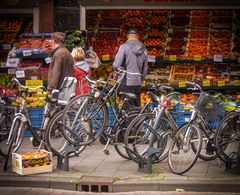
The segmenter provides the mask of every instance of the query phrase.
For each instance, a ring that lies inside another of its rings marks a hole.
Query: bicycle
[[[44,108],[43,115],[42,123],[40,128],[34,127],[32,125],[31,118],[29,115],[29,111],[26,105],[26,101],[24,97],[18,110],[15,114],[6,144],[8,146],[8,150],[4,168],[6,171],[9,158],[12,153],[18,150],[22,143],[24,132],[27,129],[29,129],[33,137],[32,142],[33,146],[41,148],[43,145],[47,150],[52,151],[55,155],[60,155],[64,152],[67,142],[64,138],[64,143],[62,139],[64,136],[57,137],[53,136],[55,132],[54,126],[48,126],[53,124],[62,112],[62,107],[66,105],[66,101],[59,99],[59,90],[53,90],[52,94],[52,98],[49,98]],[[29,90],[46,89],[42,86],[34,87],[36,88],[31,88],[27,86],[24,86],[15,78],[11,81],[16,84],[22,88],[19,95],[25,97],[30,93]],[[63,83],[63,87],[69,81],[75,81],[75,78],[70,77],[66,77]],[[53,141],[61,142],[61,146],[59,149]],[[77,154],[81,152],[83,148],[79,147],[77,151],[72,156]]]
[[[110,143],[113,144],[117,152],[124,158],[128,159],[128,156],[124,153],[122,141],[120,141],[121,135],[125,131],[126,127],[134,117],[146,109],[136,108],[131,112],[127,112],[122,109],[124,106],[123,104],[121,108],[117,108],[116,97],[118,89],[122,81],[126,74],[139,75],[138,73],[130,73],[124,70],[118,70],[118,71],[111,73],[107,81],[94,81],[86,77],[90,83],[96,84],[98,83],[102,84],[101,88],[93,88],[93,93],[76,97],[70,101],[68,105],[65,107],[62,120],[63,128],[63,132],[66,138],[71,144],[78,145],[89,145],[99,137],[100,137],[100,141],[107,143],[104,149],[105,154],[109,154],[107,148]],[[108,110],[111,110],[115,118],[112,125],[108,125],[109,114]],[[128,98],[135,98],[135,95],[128,93],[123,93],[128,97],[123,102],[124,105]],[[71,121],[67,120],[71,117]]]
[[[16,113],[16,108],[12,106],[10,106],[12,102],[13,102],[17,99],[14,97],[0,97],[0,153],[2,156],[6,156],[6,153],[4,145],[6,140],[7,140],[9,133],[9,131],[11,127],[12,121],[14,117],[15,111]]]
[[[160,96],[151,92],[146,92],[151,98],[153,103],[157,105],[151,113],[146,113],[136,117],[130,124],[127,129],[124,140],[126,151],[128,155],[134,162],[138,163],[142,162],[147,163],[147,158],[150,156],[155,157],[151,163],[159,162],[163,160],[167,157],[167,152],[164,153],[166,147],[168,142],[168,136],[169,132],[177,132],[177,125],[174,120],[170,112],[170,111],[175,105],[179,103],[180,99],[180,93],[176,92],[172,92],[173,88],[166,86],[157,86],[157,90],[161,92]]]
[[[218,127],[215,133],[214,140],[214,145],[216,148],[216,152],[220,160],[221,160],[225,163],[227,168],[231,168],[233,164],[234,165],[240,164],[239,160],[240,158],[240,107],[237,107],[237,105],[230,105],[232,106],[231,111],[221,122]]]
[[[192,113],[189,121],[179,128],[176,134],[171,135],[172,141],[169,147],[168,158],[168,165],[171,171],[176,174],[184,174],[192,168],[196,162],[198,158],[205,160],[213,160],[217,158],[216,150],[213,146],[213,140],[215,132],[216,125],[224,118],[224,114],[218,114],[224,110],[221,104],[217,98],[215,98],[208,93],[207,92],[203,92],[202,88],[198,84],[190,82],[186,83],[194,88],[188,88],[194,91],[197,90],[199,96],[195,104],[192,108]],[[207,119],[215,119],[215,125],[210,125]]]

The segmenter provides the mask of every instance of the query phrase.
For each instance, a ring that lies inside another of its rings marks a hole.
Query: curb
[[[67,178],[51,177],[15,176],[0,176],[0,187],[19,187],[46,188],[67,190],[74,191],[87,191],[81,189],[83,185],[88,185],[90,189],[86,192],[111,192],[115,193],[137,191],[184,191],[207,192],[240,192],[239,183],[240,185],[240,178],[229,180],[220,179],[216,180],[208,180],[206,177],[206,180],[183,180],[177,179],[159,180],[155,179],[151,180],[139,180],[115,181],[111,178],[106,178],[96,177],[90,177],[91,179],[89,181],[88,177],[80,178]],[[109,184],[108,190],[102,190],[101,185],[105,186]]]

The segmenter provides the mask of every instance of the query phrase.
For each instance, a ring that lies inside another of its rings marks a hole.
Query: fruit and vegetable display
[[[15,99],[17,100],[10,105],[15,106],[20,106],[23,100],[25,100],[26,106],[28,108],[41,108],[45,106],[46,104],[46,99],[48,95],[48,92],[46,91],[41,90],[43,89],[37,89],[37,91],[30,93],[32,94],[26,97],[20,96],[19,96]]]

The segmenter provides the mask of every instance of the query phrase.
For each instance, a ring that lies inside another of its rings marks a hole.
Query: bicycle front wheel
[[[168,156],[168,165],[171,171],[176,174],[181,174],[185,173],[191,169],[194,165],[196,162],[198,158],[198,156],[201,150],[202,141],[202,137],[201,132],[197,124],[192,123],[188,127],[187,125],[180,127],[170,144]],[[194,146],[196,150],[194,153],[192,146]]]
[[[56,155],[61,155],[65,152],[66,146],[68,143],[63,134],[62,130],[62,126],[59,122],[61,121],[62,117],[63,111],[60,111],[50,120],[45,133],[45,138],[47,145],[52,152]],[[80,146],[76,147],[76,152],[70,154],[69,157],[73,157],[76,155],[80,154],[86,147],[87,146]]]
[[[240,112],[234,112],[229,114],[222,120],[215,134],[214,142],[216,147],[216,151],[218,156],[223,162],[228,163],[230,159],[232,165],[233,164],[237,163],[238,154],[238,150],[240,138]]]
[[[83,145],[87,145],[91,143],[96,140],[106,127],[107,123],[108,114],[106,104],[100,99],[96,98],[91,94],[86,94],[88,95],[83,95],[73,98],[66,106],[63,111],[62,121],[63,125],[63,134],[67,141],[74,145],[78,145],[79,146]]]

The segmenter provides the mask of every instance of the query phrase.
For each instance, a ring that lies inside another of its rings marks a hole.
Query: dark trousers
[[[119,90],[119,92],[123,92],[132,93],[136,95],[136,98],[127,100],[123,109],[126,110],[128,110],[135,106],[136,107],[140,107],[140,101],[141,89],[141,85],[132,86],[120,85]],[[127,97],[125,95],[121,95],[122,100],[125,100],[123,99]]]

